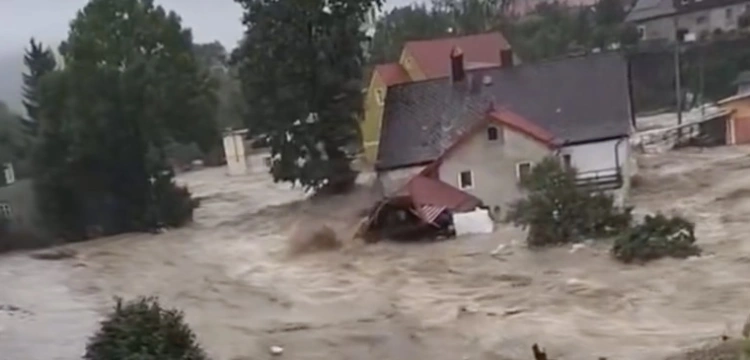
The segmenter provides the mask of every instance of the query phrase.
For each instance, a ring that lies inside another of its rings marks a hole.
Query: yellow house
[[[501,52],[511,48],[504,36],[498,32],[473,35],[406,42],[398,62],[376,65],[366,91],[364,109],[364,118],[361,123],[362,145],[365,161],[370,168],[377,159],[383,115],[385,109],[388,89],[403,83],[446,77],[450,76],[450,64],[448,60],[452,49],[459,48],[463,51],[466,64],[472,68],[483,67],[493,67],[500,66],[502,62]]]

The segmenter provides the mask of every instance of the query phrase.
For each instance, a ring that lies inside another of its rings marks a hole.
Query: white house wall
[[[506,128],[502,129],[496,125],[502,135],[503,141],[492,141],[488,139],[487,131],[480,131],[469,140],[458,148],[444,160],[439,169],[439,177],[442,181],[477,197],[487,206],[494,211],[496,206],[504,213],[509,203],[521,197],[522,194],[517,176],[517,164],[525,162],[537,163],[553,153],[550,149],[537,141],[519,133]],[[471,171],[473,179],[473,187],[462,189],[459,183],[460,172]]]
[[[618,166],[622,169],[624,169],[630,154],[630,145],[627,138],[619,139],[562,147],[560,154],[568,154],[571,158],[571,163],[578,171],[581,176],[592,175],[594,171],[599,175],[612,175],[616,173]]]

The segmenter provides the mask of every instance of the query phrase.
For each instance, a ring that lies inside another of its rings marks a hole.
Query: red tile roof
[[[529,120],[509,110],[503,109],[494,109],[490,108],[487,113],[485,119],[478,122],[460,134],[456,139],[437,159],[420,172],[423,175],[431,174],[438,168],[447,157],[469,140],[477,133],[486,127],[490,123],[495,122],[528,136],[552,149],[556,147],[557,139],[551,133],[535,124]]]
[[[404,50],[410,54],[428,79],[450,76],[450,64],[449,57],[453,47],[459,47],[463,51],[465,63],[485,63],[494,66],[500,65],[500,50],[510,49],[510,45],[501,33],[495,32],[474,35],[407,42],[404,46]]]
[[[540,127],[534,123],[511,111],[503,109],[498,110],[493,110],[488,113],[489,120],[496,122],[513,129],[534,139],[550,147],[554,147],[555,143],[555,136],[545,129]]]
[[[407,184],[407,190],[414,204],[418,209],[426,205],[439,206],[443,206],[453,211],[459,211],[459,212],[472,210],[478,206],[481,202],[479,199],[444,182],[439,180],[420,175],[416,175]]]
[[[381,64],[376,66],[375,70],[380,76],[387,86],[391,86],[396,85],[407,82],[411,80],[408,74],[402,66],[398,63],[393,63]]]

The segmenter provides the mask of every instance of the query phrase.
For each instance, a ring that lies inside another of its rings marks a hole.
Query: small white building
[[[223,144],[228,174],[231,175],[243,175],[248,173],[248,164],[245,149],[245,137],[248,131],[247,129],[243,129],[239,130],[230,130],[225,132],[223,136]]]

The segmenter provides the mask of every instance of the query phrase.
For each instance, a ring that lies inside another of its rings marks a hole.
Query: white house
[[[456,50],[451,57],[452,77],[397,85],[390,89],[384,108],[383,124],[376,165],[380,188],[386,197],[398,195],[406,183],[416,174],[439,180],[476,197],[495,211],[506,209],[508,204],[523,194],[519,182],[537,162],[548,156],[557,156],[562,162],[576,168],[580,185],[599,189],[616,191],[620,200],[624,199],[629,187],[630,144],[628,140],[633,128],[626,59],[615,53],[604,53],[529,64],[474,70],[464,68],[461,52]]]

